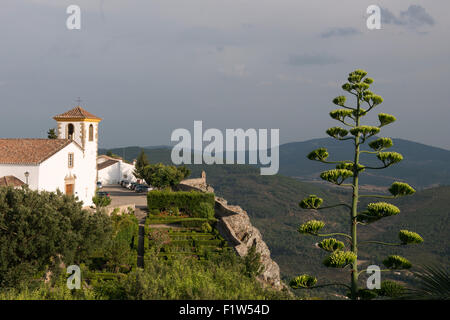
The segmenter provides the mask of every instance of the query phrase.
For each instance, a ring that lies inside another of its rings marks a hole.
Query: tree
[[[50,128],[47,133],[48,135],[48,139],[56,139],[58,138],[56,134],[56,130],[54,128]]]
[[[65,195],[58,191],[57,193],[33,191],[27,188],[16,189],[9,187],[2,187],[0,191],[0,287],[12,287],[24,283],[29,283],[36,275],[45,273],[50,270],[58,270],[59,263],[63,261],[66,265],[83,262],[97,249],[102,247],[106,240],[111,237],[112,228],[110,218],[103,214],[94,214],[82,209],[82,202],[76,201],[74,197]]]
[[[172,188],[179,184],[181,181],[190,175],[190,170],[185,167],[167,166],[161,163],[151,165],[147,165],[142,169],[141,174],[146,183],[152,186],[160,189],[169,187]]]
[[[352,188],[351,203],[340,203],[321,207],[323,200],[315,195],[310,195],[299,203],[301,208],[311,210],[322,210],[341,206],[348,210],[350,230],[349,234],[340,232],[323,234],[318,233],[326,224],[321,220],[309,220],[298,228],[299,233],[321,237],[340,237],[346,240],[350,248],[346,249],[346,244],[334,238],[326,238],[317,244],[320,248],[331,253],[323,262],[328,267],[340,268],[351,267],[351,277],[350,285],[342,284],[328,284],[319,286],[334,285],[342,285],[350,290],[350,298],[355,299],[362,298],[368,290],[358,289],[358,277],[364,270],[358,272],[358,243],[357,232],[358,225],[364,226],[390,216],[400,214],[400,209],[392,204],[385,202],[373,202],[368,204],[366,210],[358,211],[358,203],[363,198],[372,198],[391,199],[412,194],[416,191],[405,182],[394,182],[389,189],[390,195],[364,194],[359,194],[359,177],[366,170],[378,170],[386,168],[399,162],[403,159],[402,155],[396,152],[384,151],[393,146],[392,138],[383,137],[375,138],[381,128],[394,122],[396,118],[392,115],[384,113],[378,113],[379,125],[373,126],[362,124],[362,118],[383,102],[382,97],[371,92],[368,87],[374,82],[372,78],[366,77],[367,72],[363,70],[357,70],[350,73],[347,82],[341,88],[355,97],[357,106],[346,106],[346,96],[338,96],[332,102],[341,108],[331,111],[329,116],[345,125],[347,129],[340,127],[329,128],[326,132],[331,137],[341,141],[352,141],[354,146],[353,160],[328,161],[329,154],[326,148],[318,148],[307,155],[308,159],[324,163],[337,165],[335,169],[325,171],[320,174],[321,179],[339,186],[343,186]],[[399,243],[386,243],[378,241],[365,241],[364,244],[403,245],[419,243],[423,242],[422,237],[416,233],[406,230],[399,230]],[[391,255],[382,262],[388,268],[382,271],[397,269],[407,269],[411,267],[411,263],[405,258],[397,255]],[[316,288],[317,278],[305,274],[294,278],[291,283],[292,288]],[[361,153],[375,155],[383,163],[378,167],[370,167],[359,162]],[[367,142],[372,151],[362,150],[362,146]],[[344,183],[347,179],[351,179],[352,183]],[[362,107],[367,105],[367,110]]]
[[[150,165],[150,163],[143,149],[141,151],[136,161],[135,168],[135,169],[133,172],[134,176],[138,179],[144,179],[143,174],[142,176],[143,170],[146,166]]]
[[[96,205],[96,209],[99,210],[111,204],[112,200],[109,196],[101,196],[97,195],[92,198],[93,203]]]

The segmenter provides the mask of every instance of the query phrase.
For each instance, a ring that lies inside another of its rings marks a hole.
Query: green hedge
[[[149,212],[156,212],[156,210],[163,211],[177,209],[192,217],[203,218],[214,218],[214,212],[215,198],[213,193],[207,193],[195,191],[179,191],[175,192],[170,190],[153,190],[148,193],[147,198],[147,203]]]
[[[112,280],[117,279],[121,277],[125,277],[126,275],[121,273],[103,272],[89,272],[86,277],[88,280],[93,281],[97,281]]]
[[[220,246],[224,245],[223,240],[217,239],[213,240],[195,240],[194,243],[196,247],[203,246]]]

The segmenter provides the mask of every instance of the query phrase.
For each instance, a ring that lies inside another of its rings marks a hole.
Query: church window
[[[92,124],[89,126],[89,141],[93,141],[94,139],[94,128]]]
[[[69,168],[73,168],[74,166],[74,153],[69,153],[68,156],[68,166]]]
[[[68,123],[68,139],[73,140],[74,130],[74,125],[70,123],[69,125]]]

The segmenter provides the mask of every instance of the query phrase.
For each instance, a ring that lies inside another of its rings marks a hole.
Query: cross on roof
[[[76,100],[78,106],[80,106],[82,101],[80,97],[79,96]]]

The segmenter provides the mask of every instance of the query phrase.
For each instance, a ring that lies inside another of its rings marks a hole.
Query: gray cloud
[[[418,5],[410,5],[406,11],[401,11],[398,17],[387,9],[385,8],[381,8],[381,20],[382,24],[386,24],[401,25],[414,30],[420,27],[427,26],[432,26],[436,23],[434,19],[430,14],[426,12],[425,8]]]
[[[322,38],[341,37],[356,35],[362,33],[356,29],[352,27],[345,27],[341,28],[337,27],[329,30],[320,34],[321,39]]]
[[[289,57],[288,64],[293,66],[316,65],[326,65],[335,64],[341,61],[341,60],[335,57],[321,54],[303,54],[299,55],[292,55]]]
[[[407,10],[400,13],[400,17],[406,21],[408,25],[412,26],[413,27],[418,27],[426,25],[433,26],[435,23],[435,21],[431,15],[427,13],[425,9],[422,7],[418,5],[411,5]]]

